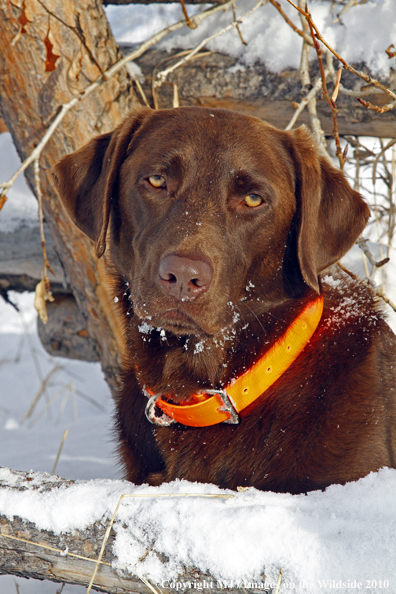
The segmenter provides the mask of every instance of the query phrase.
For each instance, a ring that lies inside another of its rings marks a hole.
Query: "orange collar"
[[[238,413],[259,398],[290,366],[309,342],[317,327],[321,318],[323,310],[323,297],[320,296],[307,305],[286,331],[266,353],[249,369],[223,389],[217,390],[207,390],[193,395],[194,404],[181,405],[171,404],[145,388],[145,392],[149,399],[146,409],[146,415],[149,421],[159,426],[168,426],[175,422],[192,427],[201,427],[214,425],[224,422],[234,424],[239,423]],[[163,413],[160,417],[156,416],[155,407],[160,408]]]

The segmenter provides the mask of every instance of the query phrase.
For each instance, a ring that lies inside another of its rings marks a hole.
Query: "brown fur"
[[[60,162],[55,169],[59,195],[70,217],[95,243],[99,257],[103,252],[108,238],[108,250],[116,271],[117,292],[129,347],[123,385],[117,401],[117,421],[121,456],[129,481],[156,485],[176,478],[215,483],[222,487],[253,486],[262,489],[297,493],[354,480],[383,466],[395,466],[395,408],[396,342],[369,290],[344,274],[326,277],[324,272],[350,248],[366,224],[370,212],[359,194],[350,188],[343,175],[318,153],[311,136],[303,127],[293,132],[281,132],[257,119],[224,110],[192,108],[158,111],[138,108],[112,133],[101,136]],[[182,402],[199,389],[220,388],[251,366],[279,337],[307,303],[320,292],[324,297],[324,314],[314,337],[291,367],[264,395],[240,414],[240,425],[222,424],[205,428],[189,428],[177,424],[167,428],[152,426],[143,415],[147,400],[142,390],[145,385],[158,394],[171,394],[174,402]],[[158,268],[171,257],[200,263],[210,278],[204,287],[184,299],[169,292]],[[258,208],[247,208],[243,198],[250,194],[260,195],[265,201]],[[153,188],[147,179],[155,174],[166,178],[166,188]]]

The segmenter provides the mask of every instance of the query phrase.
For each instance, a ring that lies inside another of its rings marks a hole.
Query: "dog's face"
[[[200,108],[184,108],[160,111],[139,108],[112,133],[95,139],[81,150],[64,158],[58,165],[55,172],[60,196],[72,220],[96,243],[98,255],[104,252],[107,232],[110,253],[117,270],[128,281],[135,314],[175,334],[213,335],[234,322],[238,304],[245,303],[253,315],[308,288],[319,291],[318,274],[341,257],[354,242],[368,220],[368,209],[359,195],[350,188],[342,175],[318,154],[311,137],[305,129],[287,133],[276,130],[257,119],[229,111]]]
[[[201,110],[197,113],[179,110],[170,117],[166,111],[155,114],[144,122],[132,141],[127,156],[120,169],[118,199],[112,222],[111,254],[118,268],[128,278],[135,311],[141,318],[149,318],[152,324],[179,333],[214,334],[231,323],[234,316],[234,305],[254,292],[271,302],[282,297],[282,263],[287,237],[295,210],[293,171],[286,150],[269,128],[258,127],[255,121],[232,118],[225,112]]]

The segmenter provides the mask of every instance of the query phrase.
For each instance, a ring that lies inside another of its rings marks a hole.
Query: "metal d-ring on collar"
[[[229,396],[226,391],[220,389],[216,390],[212,389],[202,390],[196,393],[211,395],[211,396],[218,395],[222,401],[222,406],[218,408],[219,411],[228,413],[230,417],[222,422],[230,424],[239,424],[239,416]],[[175,420],[161,411],[161,416],[156,416],[156,407],[158,410],[157,401],[162,397],[159,395],[155,395],[155,394],[150,397],[145,410],[146,418],[153,424],[159,426],[166,427],[176,422]]]
[[[156,402],[162,396],[153,394],[149,399],[145,409],[145,414],[147,419],[153,424],[159,426],[166,427],[176,422],[176,421],[161,411],[161,416],[159,417],[156,416]]]

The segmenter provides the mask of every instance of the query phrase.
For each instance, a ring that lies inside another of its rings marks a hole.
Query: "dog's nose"
[[[186,257],[178,256],[174,254],[170,254],[162,259],[159,266],[159,278],[164,291],[179,300],[190,300],[194,299],[208,290],[212,279],[212,269],[209,263],[201,259],[193,259]]]

